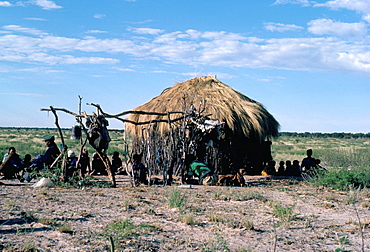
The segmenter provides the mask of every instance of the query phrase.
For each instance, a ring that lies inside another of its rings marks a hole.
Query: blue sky
[[[51,106],[78,112],[79,94],[83,99],[83,110],[90,114],[95,108],[84,104],[88,102],[100,104],[105,112],[113,114],[133,109],[161,93],[164,89],[197,76],[211,75],[251,98],[262,103],[281,125],[281,131],[304,132],[370,132],[370,0],[321,0],[317,1],[301,0],[235,0],[231,1],[217,0],[124,0],[94,1],[56,0],[0,1],[0,127],[55,127],[54,116],[39,110]],[[72,116],[60,112],[59,124],[63,127],[71,127],[75,122]],[[123,128],[122,122],[110,120],[111,128]]]

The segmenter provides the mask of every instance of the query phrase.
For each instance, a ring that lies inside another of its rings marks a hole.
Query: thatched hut
[[[143,153],[146,162],[151,168],[154,173],[160,173],[162,169],[177,173],[184,169],[187,156],[197,156],[207,161],[214,170],[220,174],[225,174],[247,166],[250,169],[258,170],[262,167],[258,167],[263,158],[262,147],[264,142],[278,135],[279,124],[271,114],[262,105],[230,87],[213,77],[209,76],[192,79],[176,85],[165,90],[159,95],[148,102],[134,109],[136,111],[156,112],[161,114],[131,114],[126,119],[135,122],[152,122],[144,125],[127,124],[126,129],[133,138],[135,152]],[[208,120],[215,120],[218,124],[218,134],[211,130],[199,129],[199,125]]]

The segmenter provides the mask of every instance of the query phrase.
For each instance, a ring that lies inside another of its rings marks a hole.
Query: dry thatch
[[[202,114],[208,114],[211,119],[217,119],[226,123],[235,136],[242,136],[256,140],[263,141],[267,138],[274,137],[278,135],[279,124],[271,114],[265,109],[263,105],[251,99],[211,76],[192,79],[176,85],[164,91],[158,96],[152,99],[148,102],[134,109],[136,111],[146,111],[164,113],[171,111],[184,111],[189,110],[192,104],[198,111],[204,110]],[[166,117],[155,115],[132,114],[126,119],[137,122],[166,119]],[[140,137],[141,131],[141,126],[136,126],[132,124],[127,124],[127,131],[132,133],[136,137]],[[159,123],[156,127],[156,132],[162,135],[169,131],[169,125],[166,123]],[[182,116],[180,114],[171,114],[171,119]]]

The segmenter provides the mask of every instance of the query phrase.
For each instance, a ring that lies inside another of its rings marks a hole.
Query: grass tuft
[[[293,210],[295,206],[295,204],[291,206],[284,206],[279,203],[272,203],[273,212],[272,210],[272,212],[275,217],[279,218],[281,224],[285,226],[286,226],[297,217]]]
[[[186,205],[186,197],[178,188],[174,187],[173,187],[169,190],[167,198],[168,206],[171,208],[179,208],[180,210],[184,210]]]

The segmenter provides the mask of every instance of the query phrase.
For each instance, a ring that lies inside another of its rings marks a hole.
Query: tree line
[[[310,132],[281,132],[280,131],[279,136],[297,137],[310,138],[308,137],[325,138],[346,138],[344,139],[353,138],[370,138],[370,132],[368,133],[354,133],[336,132],[332,133]],[[6,129],[27,130],[56,130],[56,128],[51,128],[23,127],[0,127],[0,129]],[[107,129],[110,131],[115,132],[120,132],[124,130],[122,129]],[[64,131],[72,130],[70,128],[62,128],[63,132]]]
[[[299,132],[301,133],[295,132],[280,132],[279,135],[280,136],[296,137],[309,138],[314,138],[312,137],[319,138],[342,138],[340,139],[346,138],[344,139],[353,138],[370,138],[370,132],[368,133],[348,133],[340,132],[330,133],[310,132]]]

